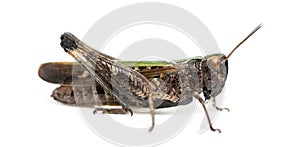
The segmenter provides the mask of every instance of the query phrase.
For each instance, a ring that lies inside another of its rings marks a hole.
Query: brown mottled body
[[[43,79],[49,82],[61,84],[62,86],[54,90],[52,96],[59,101],[68,104],[76,104],[78,106],[83,106],[92,107],[106,105],[121,105],[123,110],[107,110],[106,113],[115,113],[132,112],[130,108],[136,107],[141,108],[148,108],[149,106],[152,120],[152,124],[150,131],[154,128],[154,119],[155,109],[176,106],[182,104],[186,104],[192,101],[192,98],[196,98],[202,106],[206,114],[211,130],[221,132],[219,129],[214,129],[213,127],[205,105],[208,101],[212,100],[213,106],[218,110],[230,110],[227,108],[220,108],[216,105],[216,101],[215,97],[220,94],[225,84],[228,72],[228,59],[233,52],[245,41],[259,29],[262,25],[258,25],[242,42],[239,43],[227,57],[223,54],[218,54],[208,55],[203,58],[199,57],[183,60],[173,61],[172,65],[160,64],[153,66],[127,66],[121,63],[120,60],[100,52],[92,48],[85,44],[70,33],[64,33],[61,37],[61,45],[65,51],[77,60],[81,64],[65,63],[48,63],[41,65],[39,72],[39,76]],[[98,111],[103,108],[97,108],[94,112]],[[199,95],[203,92],[204,98]]]
[[[39,76],[46,81],[57,84],[62,85],[54,90],[51,96],[56,100],[65,104],[80,106],[85,107],[95,107],[103,105],[120,105],[117,99],[111,96],[105,95],[103,88],[94,81],[89,74],[80,64],[71,62],[49,62],[41,65],[39,69]],[[175,102],[167,100],[163,100],[163,102],[156,108],[162,108],[176,106],[182,104],[186,104],[191,102],[192,98],[180,99],[180,97],[182,94],[180,85],[179,76],[174,67],[165,67],[157,66],[146,69],[148,68],[142,67],[133,67],[131,68],[141,73],[150,80],[157,78],[161,78],[162,86],[166,89],[166,93],[172,96],[177,96],[180,101]],[[128,99],[124,98],[125,103],[135,103],[129,99]],[[86,93],[85,95],[82,93]]]

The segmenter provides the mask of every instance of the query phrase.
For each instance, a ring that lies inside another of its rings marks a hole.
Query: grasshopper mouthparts
[[[70,50],[76,49],[78,47],[76,42],[77,38],[73,35],[71,33],[65,32],[67,33],[62,34],[60,38],[61,39],[61,43],[60,44],[63,49],[67,52]]]

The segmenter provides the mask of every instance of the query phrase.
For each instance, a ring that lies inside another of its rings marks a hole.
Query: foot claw
[[[226,111],[230,112],[230,109],[228,108],[221,108],[217,107],[215,108],[219,111],[227,110]]]
[[[97,112],[96,110],[93,110],[93,111],[94,116]]]
[[[210,129],[215,132],[216,131],[219,133],[221,133],[221,130],[219,129],[214,129],[212,126]]]
[[[130,112],[131,116],[133,116],[133,113],[131,109],[127,110]]]
[[[154,128],[154,126],[152,126],[149,128],[149,132],[153,132],[152,131]]]
[[[223,108],[223,109],[228,111],[226,112],[230,112],[230,109],[228,108]]]
[[[94,116],[96,113],[99,113],[97,112],[103,110],[99,108],[95,108],[93,111]]]
[[[131,116],[133,116],[133,114],[132,110],[126,107],[123,107],[123,108],[126,112],[130,112]]]
[[[216,129],[213,131],[218,131],[218,133],[221,133],[221,130],[220,129]]]

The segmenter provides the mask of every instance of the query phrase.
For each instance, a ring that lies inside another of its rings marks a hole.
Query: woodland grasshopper
[[[260,24],[242,41],[235,47],[227,57],[223,54],[218,54],[208,55],[203,58],[199,57],[190,58],[171,62],[157,61],[144,61],[140,62],[134,61],[121,61],[98,51],[85,44],[70,33],[64,33],[61,37],[61,45],[64,50],[80,63],[64,62],[55,62],[42,64],[39,69],[39,76],[46,81],[58,84],[62,86],[54,90],[52,96],[56,100],[65,104],[87,107],[96,107],[94,112],[101,111],[108,113],[123,113],[130,112],[132,116],[131,108],[135,107],[142,108],[150,108],[150,112],[152,117],[152,125],[149,131],[153,130],[155,123],[155,109],[170,107],[187,104],[191,102],[193,97],[197,99],[202,105],[209,123],[211,130],[221,132],[221,130],[213,128],[211,121],[206,109],[206,103],[211,100],[215,109],[220,111],[225,110],[229,111],[229,108],[219,108],[216,104],[215,97],[222,91],[227,77],[228,69],[228,59],[235,50],[262,26]],[[105,105],[114,106],[122,106],[122,109],[110,109],[98,108]],[[203,92],[204,99],[199,95]]]

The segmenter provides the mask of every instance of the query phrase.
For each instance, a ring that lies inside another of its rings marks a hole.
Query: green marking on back
[[[166,61],[117,61],[120,63],[127,66],[132,67],[143,67],[160,66],[172,66],[177,63],[182,63],[192,60],[198,59],[202,59],[204,58],[200,56],[197,56],[193,57],[182,59],[171,61],[170,62]]]
[[[123,64],[130,67],[144,67],[159,66],[172,66],[173,64],[173,63],[165,61],[119,61],[119,63]]]

